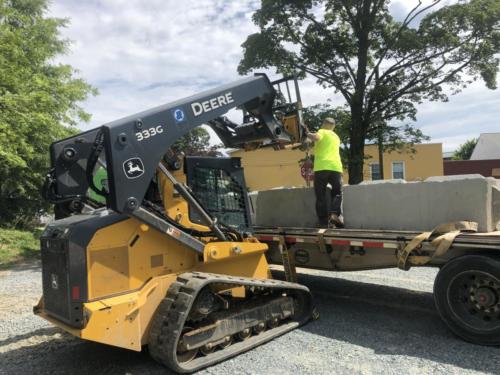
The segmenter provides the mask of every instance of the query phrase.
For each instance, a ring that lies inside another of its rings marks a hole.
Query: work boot
[[[342,216],[335,214],[331,214],[330,217],[329,221],[329,225],[330,227],[339,228],[344,228],[344,222]]]

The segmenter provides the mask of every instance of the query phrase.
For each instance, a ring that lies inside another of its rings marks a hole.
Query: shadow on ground
[[[439,316],[435,308],[432,293],[418,292],[405,289],[312,275],[299,275],[299,282],[309,287],[313,294],[321,316],[319,320],[300,328],[307,332],[371,349],[378,355],[409,356],[478,371],[498,373],[499,369],[500,347],[485,347],[468,343],[453,335]]]
[[[0,374],[15,375],[32,373],[41,374],[152,374],[174,375],[169,370],[153,361],[149,356],[146,350],[140,353],[82,340],[75,338],[56,328],[49,328],[31,332],[30,337],[38,335],[44,335],[53,336],[37,344],[18,347],[0,354]],[[0,342],[0,352],[3,345],[13,344],[27,338],[28,335],[21,335]]]

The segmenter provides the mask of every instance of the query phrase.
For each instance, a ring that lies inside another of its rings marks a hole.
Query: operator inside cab
[[[343,169],[340,154],[340,139],[334,131],[335,127],[335,123],[334,119],[329,117],[324,119],[321,129],[314,133],[308,131],[307,126],[304,129],[307,138],[314,142],[314,188],[316,200],[316,211],[318,219],[318,226],[324,228],[332,224],[337,227],[344,227],[343,220],[341,216],[342,188],[342,181]],[[328,200],[327,184],[331,184],[330,199]]]

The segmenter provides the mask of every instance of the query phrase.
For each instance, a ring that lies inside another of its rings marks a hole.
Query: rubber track
[[[255,347],[287,332],[307,322],[311,319],[313,307],[311,295],[308,288],[303,285],[270,279],[256,279],[215,274],[192,272],[179,275],[176,281],[170,287],[165,298],[161,302],[152,321],[148,346],[150,354],[154,359],[174,371],[181,373],[189,373],[225,360]],[[249,286],[264,287],[270,290],[277,289],[285,291],[297,300],[296,309],[293,319],[277,327],[264,332],[259,335],[255,335],[244,341],[235,343],[225,349],[219,350],[207,356],[202,356],[185,363],[178,363],[177,358],[177,346],[182,330],[187,319],[192,305],[200,291],[209,284],[226,284],[231,287],[242,286]]]

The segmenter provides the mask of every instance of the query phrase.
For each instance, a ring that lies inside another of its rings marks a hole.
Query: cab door
[[[185,158],[184,167],[188,185],[192,191],[194,196],[205,209],[222,224],[228,226],[241,230],[250,230],[252,225],[250,218],[249,207],[249,200],[240,158],[203,157],[197,156],[189,156]],[[202,224],[201,218],[190,206],[189,213],[189,218],[191,222]]]

